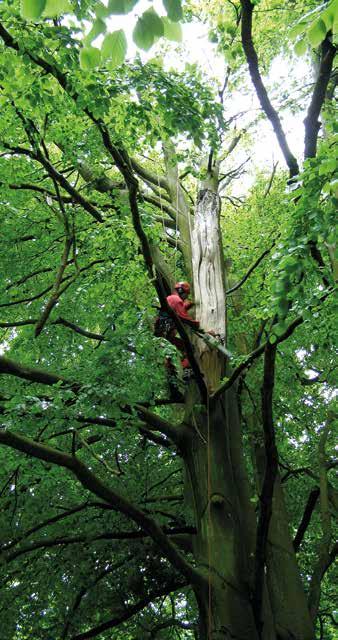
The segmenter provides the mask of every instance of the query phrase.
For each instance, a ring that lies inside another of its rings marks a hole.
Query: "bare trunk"
[[[194,293],[196,306],[196,315],[199,319],[201,328],[206,331],[213,331],[220,339],[225,341],[226,326],[224,272],[224,266],[222,242],[219,220],[220,208],[220,201],[217,191],[217,171],[209,180],[202,184],[198,194],[191,239]],[[209,389],[213,390],[217,387],[224,372],[224,362],[217,351],[211,351],[202,340],[198,340],[197,348],[199,355],[201,369],[205,377]]]

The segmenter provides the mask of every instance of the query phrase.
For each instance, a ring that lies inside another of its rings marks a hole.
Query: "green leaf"
[[[338,0],[332,0],[332,1],[324,12],[323,11],[322,17],[326,25],[328,30],[332,28],[334,34],[336,34],[338,30]]]
[[[164,37],[168,39],[169,40],[177,42],[182,42],[182,30],[181,25],[176,22],[173,22],[166,17],[162,17],[161,19],[163,23],[164,29]]]
[[[293,26],[290,31],[289,36],[292,41],[296,39],[297,37],[298,36],[304,33],[306,26],[306,25],[304,22],[300,22]]]
[[[307,43],[305,39],[306,38],[303,39],[298,41],[295,45],[294,49],[297,56],[301,56],[304,55],[307,49]]]
[[[286,329],[286,325],[282,323],[280,323],[274,326],[274,334],[279,337],[284,333]]]
[[[321,14],[321,18],[322,18],[326,26],[327,31],[331,29],[332,29],[334,22],[334,14],[329,8]]]
[[[71,6],[69,0],[47,0],[45,4],[45,8],[42,14],[47,17],[55,17],[60,15],[71,11]]]
[[[104,21],[100,18],[97,18],[93,23],[92,27],[90,31],[84,39],[84,44],[86,45],[90,45],[92,41],[96,39],[100,34],[105,33],[106,29],[106,25]]]
[[[134,7],[137,4],[138,0],[109,0],[108,6],[108,10],[110,14],[116,15],[121,14],[126,14],[130,12]]]
[[[318,18],[311,26],[308,32],[308,38],[311,44],[314,48],[318,47],[326,36],[327,30],[325,23],[322,18]]]
[[[180,0],[163,0],[163,4],[166,10],[169,19],[173,21],[173,22],[177,22],[181,20],[183,17],[183,13],[182,9],[181,2]]]
[[[93,69],[99,65],[101,58],[100,50],[96,48],[92,47],[84,47],[80,52],[80,65],[82,69],[86,71]]]
[[[103,19],[107,18],[111,13],[111,12],[108,7],[104,6],[101,2],[95,9],[96,18],[97,17]]]
[[[123,63],[126,55],[127,49],[127,42],[125,34],[123,30],[118,30],[112,33],[107,34],[103,42],[101,50],[102,59],[105,60],[110,59],[110,67],[117,67]]]
[[[43,12],[46,4],[46,0],[21,0],[21,15],[24,19],[29,20],[35,20],[39,19]]]
[[[160,37],[164,35],[164,26],[162,21],[155,11],[152,8],[144,12],[137,22],[133,32],[133,39],[136,45],[146,51],[150,49],[154,42],[155,38]]]

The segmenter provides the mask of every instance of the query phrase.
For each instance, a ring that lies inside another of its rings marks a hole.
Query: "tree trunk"
[[[191,415],[191,435],[184,444],[183,453],[186,469],[187,492],[194,515],[197,533],[194,537],[194,555],[197,566],[205,576],[205,589],[199,589],[196,593],[201,619],[201,640],[208,638],[253,640],[257,638],[250,599],[251,587],[251,569],[252,559],[250,555],[254,538],[253,517],[249,528],[249,521],[252,514],[249,502],[244,506],[242,483],[233,471],[232,449],[225,403],[218,400],[210,406]]]
[[[186,481],[186,496],[193,513],[197,533],[194,537],[193,550],[196,565],[205,577],[204,586],[194,587],[200,615],[200,640],[314,640],[313,630],[306,606],[304,593],[289,533],[286,512],[280,491],[275,493],[274,511],[270,529],[268,556],[268,575],[263,589],[262,632],[256,630],[252,604],[254,556],[256,534],[256,518],[250,498],[249,482],[243,459],[237,392],[234,385],[223,397],[216,400],[210,397],[206,407],[202,407],[193,382],[187,391],[185,423],[189,425],[190,435],[185,438],[181,452],[184,460]],[[212,330],[225,340],[226,334],[225,275],[219,218],[220,206],[217,191],[217,166],[199,189],[191,234],[191,250],[196,316],[204,330]],[[197,358],[210,395],[217,388],[225,371],[226,364],[222,355],[215,350],[211,351],[201,339],[195,338]],[[261,460],[255,460],[261,473]]]
[[[217,191],[217,179],[218,171],[202,184],[198,194],[193,227],[191,235],[191,244],[194,292],[196,307],[196,315],[199,319],[201,328],[206,331],[212,331],[225,341],[226,324],[225,305],[224,266],[221,233],[219,224],[220,200]],[[213,390],[217,387],[224,372],[224,362],[217,351],[211,351],[202,340],[198,340],[197,345],[201,369],[205,377],[209,390]]]
[[[300,573],[290,533],[288,515],[286,509],[280,477],[278,473],[275,483],[272,515],[269,529],[267,555],[267,585],[275,623],[275,627],[278,640],[313,640],[315,636],[312,622],[310,617]],[[256,416],[252,415],[248,421],[254,456],[254,464],[256,468],[256,477],[257,491],[260,492],[265,466],[265,453],[262,441],[262,434]]]

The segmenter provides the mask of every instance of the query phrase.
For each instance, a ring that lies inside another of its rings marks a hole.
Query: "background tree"
[[[334,637],[333,572],[335,491],[331,474],[336,465],[333,447],[333,313],[336,134],[332,114],[334,2],[325,4],[324,27],[303,16],[304,5],[295,1],[281,21],[275,2],[242,2],[211,6],[211,30],[228,59],[227,77],[219,95],[196,66],[187,65],[185,72],[165,71],[158,62],[101,65],[85,63],[76,28],[60,17],[25,22],[17,2],[4,2],[1,8],[1,210],[3,230],[1,246],[3,354],[0,358],[2,424],[2,575],[4,638],[175,638],[306,639]],[[301,18],[299,33],[317,57],[316,76],[302,92],[299,110],[306,101],[304,169],[285,135],[281,119],[266,89],[269,60],[284,50],[288,28]],[[172,346],[152,337],[154,305],[166,306],[165,296],[178,278],[190,279],[202,328],[213,329],[220,339],[207,343],[176,321],[195,375],[186,387],[179,381],[176,397],[169,395],[163,364],[165,354],[178,358]],[[264,115],[270,120],[289,171],[260,172],[245,198],[231,186],[247,167],[237,154],[252,142],[257,125],[226,114],[233,91],[240,89],[246,63]],[[101,3],[81,2],[72,7],[77,18],[91,18]],[[252,37],[252,15],[256,16],[257,50]],[[324,126],[321,134],[319,117],[324,108]],[[293,190],[286,194],[288,173]]]

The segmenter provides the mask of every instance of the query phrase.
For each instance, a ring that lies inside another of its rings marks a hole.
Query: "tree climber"
[[[177,328],[174,320],[166,310],[160,310],[160,313],[155,322],[155,326],[154,335],[158,337],[163,337],[176,347],[182,353],[181,363],[183,370],[183,380],[189,380],[192,374],[190,363],[187,357],[184,342],[181,338],[177,337]],[[174,292],[167,297],[166,300],[168,305],[183,323],[200,332],[202,332],[199,325],[199,321],[193,319],[189,316],[188,311],[194,303],[187,300],[190,290],[189,282],[181,281],[174,284]],[[174,367],[169,357],[167,358],[165,364],[168,373],[172,375]]]

